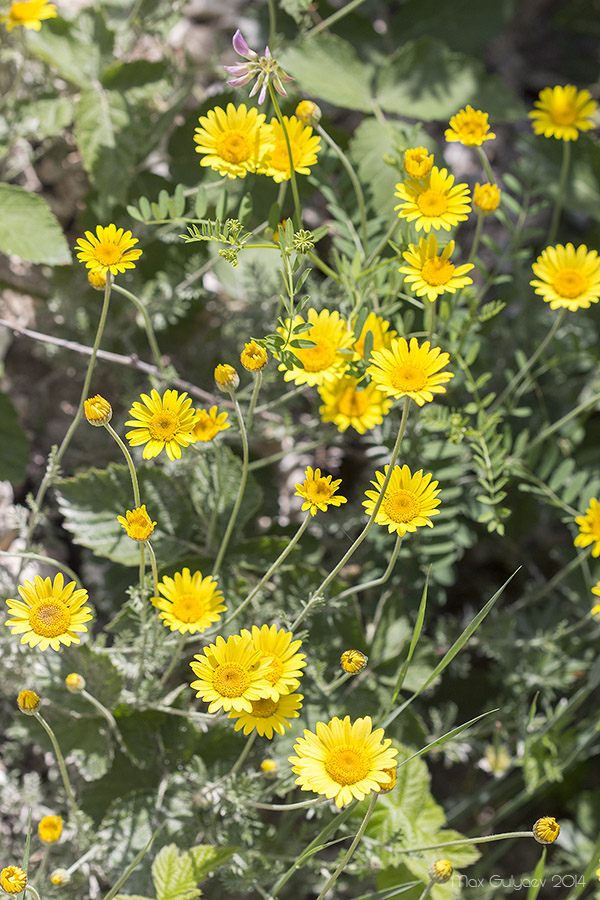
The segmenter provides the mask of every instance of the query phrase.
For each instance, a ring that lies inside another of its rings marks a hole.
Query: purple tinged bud
[[[261,105],[264,101],[266,97],[267,91],[267,83],[265,82],[262,87],[258,98],[258,104]]]
[[[226,83],[231,86],[236,87],[240,87],[246,85],[253,77],[253,73],[248,73],[240,77],[228,80]]]
[[[243,64],[238,64],[231,66],[224,66],[225,70],[231,74],[236,76],[240,76],[248,72],[248,64],[247,63]]]
[[[239,29],[235,33],[232,42],[234,48],[237,53],[247,59],[253,60],[257,58],[258,54],[250,49]]]

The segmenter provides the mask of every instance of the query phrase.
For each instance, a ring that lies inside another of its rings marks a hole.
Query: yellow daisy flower
[[[473,206],[478,214],[485,216],[490,215],[497,209],[500,204],[501,198],[501,189],[495,184],[487,183],[481,184],[476,182],[473,192]]]
[[[397,337],[397,332],[390,328],[390,323],[374,313],[370,312],[366,319],[360,333],[355,339],[352,348],[359,358],[365,360],[365,343],[367,340],[367,345],[371,344],[370,351],[377,350],[384,348],[389,348],[393,339]],[[357,320],[352,321],[352,330],[355,332]]]
[[[272,687],[268,679],[270,668],[270,662],[261,658],[261,654],[253,646],[250,640],[239,635],[231,635],[226,641],[219,635],[214,643],[205,648],[202,655],[196,655],[190,665],[198,680],[191,683],[191,687],[197,691],[197,696],[210,704],[208,710],[211,713],[222,709],[226,712],[232,711],[252,713],[252,701],[270,697]]]
[[[336,310],[332,312],[323,309],[319,314],[314,308],[310,308],[307,314],[308,322],[312,327],[298,335],[298,339],[311,341],[315,346],[302,348],[293,346],[296,338],[292,337],[291,349],[296,357],[301,360],[304,368],[294,365],[289,370],[283,362],[278,369],[284,372],[284,381],[293,381],[298,385],[318,386],[339,377],[348,366],[348,358],[343,356],[340,351],[351,347],[355,339]],[[287,319],[284,327],[278,327],[278,332],[287,338],[291,322]],[[299,315],[293,319],[293,325],[304,324],[305,318]]]
[[[166,627],[184,634],[202,632],[221,619],[220,613],[228,608],[222,602],[224,598],[216,580],[209,576],[203,577],[201,572],[197,571],[192,575],[187,567],[180,572],[176,572],[173,578],[165,575],[157,587],[163,598],[152,598],[153,605],[160,610],[159,616]]]
[[[469,189],[466,183],[454,185],[454,176],[448,174],[447,170],[434,166],[428,176],[421,182],[413,180],[397,184],[395,193],[403,202],[393,208],[398,211],[399,218],[414,222],[417,231],[422,230],[428,233],[432,227],[435,230],[443,229],[447,231],[467,219],[471,208],[469,204]]]
[[[45,843],[53,843],[59,840],[62,833],[63,822],[61,816],[49,815],[42,818],[38,825],[38,837]]]
[[[593,303],[597,303],[600,296],[600,258],[595,250],[588,250],[584,243],[576,248],[569,242],[566,246],[560,244],[546,248],[531,267],[538,278],[530,281],[536,293],[542,296],[545,302],[549,302],[552,309],[563,307],[573,311],[582,308],[588,308]]]
[[[596,498],[592,498],[585,515],[576,518],[575,522],[578,526],[580,531],[579,535],[575,538],[574,546],[584,548],[593,543],[592,556],[596,558],[600,556],[600,504]]]
[[[320,386],[318,390],[324,405],[318,409],[323,422],[333,422],[342,434],[350,427],[362,434],[380,424],[393,406],[393,400],[389,398],[372,384],[366,384],[364,379],[358,389],[359,380],[351,376],[344,375],[336,381]]]
[[[285,734],[285,729],[292,727],[289,719],[298,717],[303,698],[301,694],[294,693],[279,696],[277,700],[269,699],[260,699],[251,702],[252,712],[237,712],[232,710],[227,717],[231,719],[238,719],[234,730],[238,731],[243,728],[244,735],[249,735],[254,729],[261,736],[272,739],[275,732],[281,735]]]
[[[186,447],[195,441],[192,431],[195,423],[195,411],[190,409],[192,401],[184,391],[180,396],[176,390],[166,390],[162,398],[154,388],[149,396],[142,393],[141,398],[144,403],[135,402],[128,413],[133,417],[124,424],[128,426],[134,426],[134,430],[126,433],[126,438],[132,446],[144,445],[143,459],[155,458],[164,448],[170,460],[180,459],[181,455],[181,446]]]
[[[312,126],[306,126],[294,116],[289,117],[285,116],[283,118],[288,135],[294,168],[297,173],[306,175],[310,174],[310,167],[317,162],[317,153],[321,150],[320,137],[313,135]],[[272,141],[272,145],[262,161],[259,172],[273,178],[276,183],[290,179],[291,173],[288,149],[282,126],[277,119],[272,119],[270,125],[270,133]]]
[[[283,629],[278,629],[276,625],[269,626],[265,624],[260,628],[254,624],[251,632],[245,628],[241,630],[241,636],[250,641],[255,649],[260,653],[262,659],[270,664],[270,668],[266,677],[271,686],[270,698],[275,701],[280,696],[293,692],[299,685],[299,679],[303,674],[301,670],[306,664],[305,654],[297,652],[303,643],[299,640],[293,640],[293,634]]]
[[[574,85],[545,87],[540,93],[538,98],[533,105],[538,108],[528,113],[535,133],[549,138],[553,137],[560,140],[573,141],[578,139],[580,131],[588,131],[594,127],[593,117],[597,109],[597,105],[588,90],[578,91]]]
[[[395,465],[381,505],[375,519],[375,523],[387,526],[389,533],[395,532],[402,536],[408,532],[415,532],[418,526],[434,527],[429,517],[439,513],[436,507],[442,502],[436,497],[440,492],[437,481],[431,482],[432,474],[423,475],[423,471],[419,470],[413,475],[408,466],[401,467]],[[380,495],[382,486],[389,469],[386,465],[384,473],[376,472],[376,481],[371,482],[377,490],[373,491],[367,490],[364,495],[369,499],[363,502],[366,514],[370,516]]]
[[[148,540],[152,534],[157,523],[151,520],[144,503],[141,507],[131,510],[127,510],[125,517],[121,516],[117,516],[117,521],[125,530],[127,534],[132,540],[141,541]]]
[[[600,596],[600,579],[596,584],[591,590],[592,593],[598,596]],[[593,609],[592,612],[594,611]]]
[[[37,644],[44,652],[49,646],[57,652],[62,644],[69,647],[71,643],[79,643],[80,639],[76,632],[88,632],[84,623],[92,619],[91,608],[83,605],[88,599],[88,592],[84,589],[75,590],[76,582],[72,581],[65,586],[63,574],[58,573],[52,582],[50,578],[43,579],[36,575],[34,582],[26,581],[18,589],[22,600],[7,599],[6,603],[13,617],[4,623],[12,629],[11,634],[22,634],[21,641],[34,648]]]
[[[415,148],[410,148],[405,151],[404,158],[404,167],[407,174],[410,178],[420,180],[428,175],[433,165],[434,157],[425,147],[420,146]]]
[[[27,876],[24,870],[20,867],[11,865],[3,868],[0,872],[0,887],[8,894],[17,894],[22,892],[25,888],[27,884]]]
[[[225,110],[218,106],[199,119],[200,127],[195,129],[194,141],[198,144],[195,151],[204,155],[199,165],[218,171],[220,175],[233,179],[238,177],[243,178],[247,172],[255,172],[260,160],[272,142],[270,129],[265,124],[265,115],[253,108],[247,109],[244,103],[237,108],[230,102]]]
[[[38,31],[41,29],[41,21],[57,16],[56,6],[52,3],[48,3],[47,0],[16,0],[11,5],[7,16],[0,16],[0,22],[5,22],[7,30],[9,32],[15,27],[21,25],[28,29]]]
[[[441,386],[453,377],[453,372],[439,372],[449,362],[449,354],[441,352],[440,348],[431,348],[428,340],[419,347],[417,339],[412,337],[409,345],[403,337],[394,341],[390,350],[383,349],[372,354],[372,363],[366,370],[376,387],[387,395],[397,398],[408,396],[420,406],[432,401],[434,393],[443,393],[447,390]]]
[[[335,800],[336,805],[340,808],[355,799],[361,800],[373,791],[378,792],[389,784],[390,776],[384,771],[395,766],[398,751],[390,746],[392,740],[385,738],[383,729],[372,730],[371,717],[357,718],[353,724],[347,716],[342,720],[335,716],[329,723],[319,722],[316,726],[316,734],[305,728],[304,735],[294,746],[297,756],[288,757],[297,776],[296,783],[304,790],[309,790]]]
[[[93,397],[89,398],[84,401],[84,410],[85,416],[89,424],[97,427],[101,427],[109,423],[112,417],[113,411],[110,403],[104,398],[98,394]]]
[[[338,506],[347,502],[347,498],[340,496],[333,496],[341,483],[341,479],[332,482],[332,475],[322,476],[319,467],[313,471],[311,467],[307,467],[305,474],[305,481],[301,484],[296,484],[295,495],[302,497],[305,501],[301,507],[302,511],[310,509],[311,515],[314,516],[318,510],[327,511],[328,506]]]
[[[440,295],[446,292],[453,293],[469,284],[473,283],[471,278],[465,275],[473,269],[474,265],[468,263],[456,267],[450,260],[456,242],[450,241],[440,254],[436,237],[431,234],[427,239],[421,238],[418,246],[414,244],[409,244],[408,251],[402,254],[409,265],[400,266],[399,271],[405,275],[405,282],[412,285],[412,289],[418,297],[426,296],[432,302]]]
[[[230,427],[230,423],[227,422],[228,414],[227,412],[218,413],[216,404],[208,410],[203,409],[195,411],[195,419],[191,433],[195,441],[206,442],[212,441],[218,433]]]
[[[451,142],[459,141],[466,146],[481,146],[483,142],[493,139],[497,136],[489,131],[488,114],[467,105],[449,120],[449,127],[445,132],[446,141]]]
[[[132,237],[132,233],[121,228],[117,229],[113,223],[105,227],[98,225],[96,229],[96,235],[89,231],[84,232],[87,240],[81,238],[77,239],[78,259],[85,263],[86,267],[96,272],[100,272],[105,274],[109,271],[114,275],[135,267],[135,263],[142,254],[141,249],[132,249],[139,240]]]
[[[560,826],[554,817],[546,816],[536,820],[532,830],[535,840],[542,844],[550,844],[556,841],[560,833]]]

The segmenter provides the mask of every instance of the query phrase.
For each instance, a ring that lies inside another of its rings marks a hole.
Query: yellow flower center
[[[271,153],[271,165],[275,168],[281,171],[289,171],[290,167],[289,162],[289,156],[287,146],[285,139],[275,142],[275,146]],[[290,146],[292,158],[294,165],[295,170],[301,157],[300,149],[296,143],[290,140]]]
[[[339,412],[348,417],[353,417],[360,416],[364,413],[368,406],[369,401],[368,390],[357,391],[352,387],[347,387],[340,396],[338,402],[338,408]]]
[[[252,701],[252,714],[256,717],[269,718],[277,710],[278,702],[267,698]]]
[[[468,141],[469,139],[480,140],[482,136],[486,133],[487,128],[482,126],[481,122],[475,119],[469,119],[461,123],[457,131],[462,139]]]
[[[120,261],[122,257],[122,250],[119,244],[108,241],[104,241],[94,248],[93,255],[99,263],[100,263],[104,266],[109,266],[114,265]]]
[[[450,261],[440,256],[428,259],[423,263],[422,270],[422,276],[425,282],[433,286],[437,286],[447,284],[452,278],[455,267]]]
[[[142,512],[134,511],[127,519],[126,532],[131,539],[138,540],[145,540],[153,533],[153,526],[152,522],[147,515]]]
[[[413,492],[403,490],[399,490],[391,493],[386,493],[382,505],[384,511],[391,521],[401,523],[407,523],[412,521],[420,514],[420,506]]]
[[[167,410],[162,410],[153,416],[148,425],[148,429],[153,439],[161,441],[170,441],[178,433],[180,426],[180,421],[177,415]]]
[[[53,638],[66,633],[70,625],[71,617],[69,610],[63,602],[54,598],[42,600],[32,608],[29,614],[29,621],[32,631],[36,634],[45,637]]]
[[[232,128],[231,130],[223,134],[217,139],[216,146],[216,152],[218,156],[228,162],[235,163],[240,163],[245,161],[251,156],[251,145],[247,133]]]
[[[175,618],[182,622],[189,623],[197,622],[205,612],[205,604],[199,598],[192,594],[180,594],[173,600],[171,612]]]
[[[447,195],[443,192],[437,191],[430,188],[420,194],[417,198],[417,205],[424,216],[431,217],[438,217],[447,212],[448,206],[448,200]]]
[[[318,481],[310,482],[305,486],[306,498],[312,502],[317,503],[327,501],[331,498],[332,494],[331,485],[324,479],[319,479]]]
[[[356,784],[367,776],[371,768],[370,760],[365,753],[352,747],[342,746],[329,751],[324,761],[324,768],[333,781],[341,785]]]
[[[427,380],[426,374],[421,367],[408,364],[398,365],[390,371],[390,378],[392,386],[397,390],[405,392],[417,392],[421,390],[426,386]]]
[[[322,339],[317,342],[315,347],[307,348],[294,351],[302,359],[306,371],[313,372],[318,372],[326,370],[334,363],[336,354],[336,349],[333,343],[327,340]],[[309,335],[306,339],[313,340]]]
[[[239,697],[243,695],[250,685],[251,681],[248,671],[240,665],[235,663],[228,663],[218,667],[216,671],[213,686],[214,690],[222,696],[227,697]]]
[[[587,287],[586,280],[579,270],[571,268],[563,268],[554,277],[553,282],[553,286],[558,295],[571,299],[578,297],[584,293]]]
[[[569,125],[573,123],[577,116],[577,111],[575,107],[568,103],[554,103],[550,111],[550,116],[556,124],[563,125]]]

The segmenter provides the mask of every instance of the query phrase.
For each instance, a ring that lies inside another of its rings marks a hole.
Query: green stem
[[[142,317],[147,338],[155,363],[160,372],[162,378],[165,384],[168,380],[165,367],[162,362],[161,355],[151,321],[147,311],[141,300],[135,295],[126,289],[114,283],[113,290],[123,295],[132,301],[140,313]]]
[[[431,342],[434,334],[436,321],[436,307],[437,305],[435,301],[429,301],[429,317],[427,336],[428,341]]]
[[[328,880],[316,900],[324,900],[324,898],[336,881],[352,857],[365,831],[374,810],[378,797],[378,792],[375,792],[371,797],[368,808],[358,831],[348,850],[335,870]]]
[[[426,885],[419,898],[419,900],[426,900],[426,899],[429,895],[434,885],[434,882],[430,880],[427,885]]]
[[[156,556],[152,546],[148,539],[145,543],[149,553],[150,560],[152,572],[154,593],[153,596],[155,597],[159,597],[158,584],[158,574]]]
[[[231,396],[234,403],[242,440],[243,457],[242,462],[242,473],[238,492],[230,518],[214,565],[212,574],[215,579],[217,577],[225,553],[240,509],[247,481],[249,457],[249,451],[247,433],[237,398],[232,391]]]
[[[289,450],[282,450],[268,456],[253,460],[249,465],[249,470],[254,471],[266,467],[272,463],[289,456]],[[305,453],[330,442],[330,440],[326,435],[318,440],[295,446],[294,451],[297,454]]]
[[[346,553],[313,594],[308,602],[290,628],[293,633],[312,608],[316,604],[327,587],[366,538],[374,523],[384,498],[400,448],[405,431],[410,403],[410,398],[405,397],[401,421],[395,444],[393,449],[385,478],[381,488],[372,513],[365,527]]]
[[[546,337],[539,345],[535,351],[516,374],[498,398],[494,402],[490,408],[490,412],[503,402],[506,397],[512,393],[519,384],[523,378],[531,369],[540,356],[554,337],[559,328],[562,323],[567,310],[563,307],[556,317],[554,322]]]
[[[261,369],[256,374],[254,386],[249,406],[247,417],[247,431],[250,431],[253,419],[255,408],[262,382],[263,373]]]
[[[234,776],[239,770],[247,758],[254,743],[257,735],[257,731],[252,731],[248,738],[244,747],[238,758],[228,774],[228,778]]]
[[[34,899],[35,900],[41,900],[40,896],[36,888],[31,883],[28,883],[25,889],[25,893],[29,892],[33,895]]]
[[[303,40],[319,33],[323,30],[329,27],[339,20],[347,15],[362,4],[366,0],[352,0],[348,4],[335,12],[310,30],[303,36]]]
[[[263,586],[271,577],[276,570],[281,565],[297,544],[306,529],[311,517],[309,512],[294,536],[263,577],[238,607],[225,620],[221,626],[221,630],[237,617],[259,592]]]
[[[131,874],[139,864],[150,849],[154,841],[166,823],[162,822],[154,832],[147,843],[139,852],[117,881],[102,900],[112,900]]]
[[[121,750],[125,752],[125,749],[122,737],[116,721],[111,712],[96,698],[85,689],[83,689],[79,694],[83,697],[93,706],[97,709],[100,714],[104,717],[108,724],[110,729],[118,743]]]
[[[571,156],[571,141],[563,141],[563,151],[561,167],[557,192],[547,239],[547,244],[553,244],[556,238],[561,213],[563,204],[566,183],[570,166]]]
[[[26,551],[14,552],[0,551],[0,557],[14,557],[33,560],[57,567],[63,571],[80,587],[83,587],[80,579],[72,569],[64,563],[56,559],[32,552]]]
[[[269,24],[269,46],[273,52],[276,40],[276,9],[275,0],[268,0]]]
[[[112,275],[107,273],[103,304],[100,318],[85,377],[77,411],[59,448],[53,458],[52,469],[46,472],[35,497],[29,524],[25,538],[25,550],[29,547],[38,520],[41,505],[59,464],[71,441],[75,431],[83,415],[84,409],[84,402],[87,398],[97,354],[108,315],[111,291]]]
[[[528,449],[530,449],[543,441],[581,412],[600,401],[600,394],[599,392],[581,403],[560,419],[543,429],[538,436],[528,442]]]
[[[339,687],[351,678],[354,677],[353,673],[345,672],[340,676],[328,685],[325,692],[328,696],[330,694]]]
[[[123,452],[128,466],[131,479],[134,498],[134,504],[137,509],[141,506],[141,500],[138,482],[134,463],[127,447],[118,434],[108,422],[104,427],[113,438]]]
[[[240,802],[245,806],[261,809],[277,811],[284,811],[308,808],[326,803],[326,798],[320,797],[314,799],[288,804],[271,804],[263,803],[247,800],[240,798]]]
[[[78,808],[75,797],[69,778],[64,758],[56,737],[52,728],[45,720],[40,713],[36,711],[34,715],[49,736],[57,762],[65,790],[69,803],[74,813],[78,813]]]
[[[278,120],[282,128],[288,152],[290,168],[290,177],[295,210],[294,217],[294,224],[297,230],[302,227],[302,209],[298,189],[291,146],[287,129],[279,105],[275,91],[270,81],[268,87],[271,100]]]
[[[468,263],[473,263],[476,257],[477,252],[483,228],[484,216],[478,213],[475,232],[472,245],[471,252],[468,259]]]
[[[489,182],[492,184],[496,184],[496,180],[487,157],[481,146],[477,146],[476,149],[477,152]]]
[[[342,150],[329,134],[318,123],[314,126],[318,132],[337,155],[345,169],[351,181],[356,197],[359,209],[361,224],[362,256],[364,260],[368,242],[366,208],[362,188],[353,167],[347,157]]]
[[[573,571],[580,567],[588,557],[592,549],[591,545],[582,553],[575,557],[565,566],[554,575],[552,579],[532,593],[525,596],[513,606],[513,612],[524,606],[540,600],[550,592]]]
[[[451,846],[461,846],[493,842],[500,840],[525,837],[529,838],[533,838],[533,831],[516,831],[513,832],[449,841],[427,846],[403,848],[396,848],[395,852],[401,854],[426,851],[435,850]]]
[[[144,585],[145,577],[145,542],[140,542],[139,578],[141,602],[140,619],[140,626],[142,634],[142,638],[139,663],[135,689],[136,696],[139,700],[139,693],[143,677],[146,648],[146,610]]]
[[[181,656],[181,654],[185,646],[186,640],[186,636],[184,633],[180,633],[178,639],[171,661],[164,673],[159,682],[159,687],[165,684],[177,665]]]
[[[51,845],[47,843],[44,848],[43,856],[34,878],[30,885],[34,887],[38,884],[42,877],[46,869],[49,857]]]
[[[395,546],[387,567],[383,575],[376,579],[345,589],[332,599],[339,600],[357,593],[365,591],[374,587],[378,587],[387,582],[393,569],[402,544],[403,535],[398,534],[396,540]]]
[[[337,282],[341,281],[339,274],[335,272],[335,271],[319,258],[317,254],[313,251],[309,251],[307,255],[310,260],[326,275],[330,277]]]
[[[219,443],[213,442],[214,455],[215,459],[215,480],[216,482],[214,494],[214,501],[211,513],[207,532],[206,545],[209,552],[211,548],[215,530],[219,508],[219,503],[221,495],[221,455]]]
[[[399,225],[399,220],[397,217],[389,227],[386,233],[366,261],[365,266],[367,269],[379,255],[381,251],[385,248],[395,231]]]
[[[257,415],[270,410],[278,406],[303,393],[307,390],[307,385],[301,385],[283,394],[278,397],[263,404],[257,407],[255,411]]]

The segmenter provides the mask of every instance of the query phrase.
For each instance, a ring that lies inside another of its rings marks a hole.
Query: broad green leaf
[[[26,479],[29,455],[27,438],[18,418],[15,408],[7,395],[0,393],[0,480],[5,480],[14,485],[20,484]]]
[[[525,115],[524,108],[518,99],[504,87],[500,79],[486,75],[483,63],[476,59],[450,51],[443,43],[427,38],[404,45],[378,72],[376,95],[379,104],[386,111],[427,121],[449,118],[468,103],[489,113],[493,131],[493,121],[513,121]]]
[[[231,848],[215,847],[208,845],[198,845],[189,849],[188,855],[191,860],[192,868],[196,880],[200,881],[206,878],[209,873],[228,860],[235,851]]]
[[[175,844],[171,844],[162,848],[155,858],[152,867],[152,874],[156,895],[156,900],[192,900],[200,896],[201,892],[197,885],[197,879],[193,871],[192,860],[187,853],[181,853]]]
[[[218,513],[215,525],[215,535],[220,536],[225,530],[236,498],[241,477],[242,465],[240,458],[226,445],[219,445],[218,450],[221,457],[219,469],[216,468],[214,453],[208,453],[200,458],[194,470],[193,480],[190,485],[191,491],[191,498],[200,515],[210,509],[214,503],[218,503]],[[236,531],[239,535],[245,523],[262,504],[262,492],[255,478],[249,473],[242,503],[236,524]]]
[[[52,265],[67,264],[71,262],[71,254],[60,224],[43,198],[15,185],[0,183],[0,208],[2,212],[0,219],[0,252],[7,254],[15,254],[25,260],[35,263],[44,263]]]
[[[106,167],[107,161],[114,165],[121,164],[127,169],[128,158],[120,144],[120,133],[130,121],[124,98],[117,92],[108,92],[99,87],[87,87],[81,94],[75,109],[75,118],[74,135],[78,145],[86,171],[93,177]],[[113,174],[119,184],[123,178],[115,167]]]
[[[476,4],[469,0],[455,0],[450,4],[441,4],[436,0],[406,0],[395,12],[391,20],[392,34],[404,43],[424,36],[439,39],[453,49],[467,53],[479,53],[508,23],[514,13],[515,0],[479,0]]]
[[[28,34],[28,48],[33,54],[47,63],[50,68],[68,81],[84,89],[97,80],[100,71],[112,56],[113,34],[107,28],[102,13],[93,9],[81,10],[74,20],[68,21],[59,17],[48,20],[40,31]]]
[[[23,115],[28,128],[39,137],[54,137],[71,123],[73,119],[73,102],[70,96],[62,95],[61,96],[41,98],[28,104],[23,111]]]
[[[286,50],[279,59],[284,69],[296,79],[299,87],[312,97],[327,101],[339,107],[370,112],[373,107],[370,88],[375,72],[374,67],[362,62],[356,54],[351,44],[334,35],[324,35],[320,34]]]
[[[116,90],[127,90],[132,88],[144,86],[149,83],[157,81],[164,77],[167,71],[167,64],[163,61],[152,61],[140,59],[127,62],[121,62],[113,64],[101,75],[101,82],[104,87]]]

